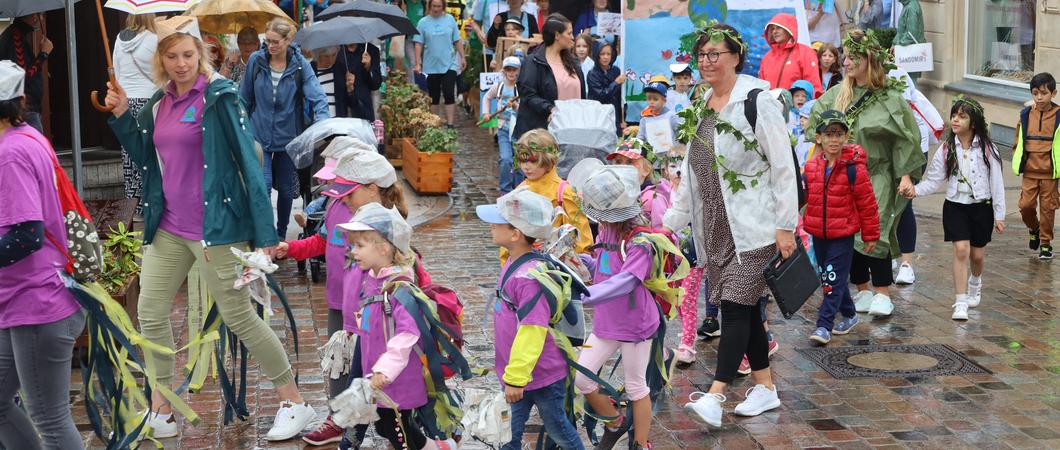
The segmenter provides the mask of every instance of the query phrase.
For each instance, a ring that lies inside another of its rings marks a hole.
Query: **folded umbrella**
[[[375,40],[401,35],[402,33],[384,21],[378,18],[356,17],[340,17],[322,22],[317,22],[298,31],[295,36],[294,41],[303,49],[310,50],[343,45],[369,43]]]
[[[252,27],[259,32],[263,32],[267,23],[276,18],[291,20],[283,11],[270,0],[204,0],[187,10],[186,15],[198,17],[200,30],[205,33],[222,34],[236,34],[245,27]]]
[[[404,35],[413,35],[418,34],[416,27],[408,18],[405,12],[395,5],[381,3],[369,0],[356,0],[349,3],[336,4],[326,9],[316,16],[317,20],[327,21],[334,18],[346,16],[359,17],[373,17],[381,19],[394,27]]]

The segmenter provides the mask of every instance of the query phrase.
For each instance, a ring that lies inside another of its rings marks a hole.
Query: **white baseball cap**
[[[509,224],[518,229],[528,236],[539,239],[546,239],[551,235],[554,219],[555,209],[552,205],[551,200],[533,192],[524,186],[498,198],[495,204],[480,205],[476,207],[476,214],[482,221],[493,224]]]
[[[25,71],[15,63],[9,60],[2,60],[0,63],[0,101],[10,100],[24,96],[24,89]]]
[[[522,63],[521,59],[515,56],[510,56],[503,59],[502,67],[503,69],[512,68],[520,68]]]
[[[410,243],[412,228],[401,215],[396,208],[387,209],[378,203],[370,203],[360,207],[350,222],[337,226],[342,229],[348,231],[375,231],[381,234],[400,252],[405,255],[411,255]]]

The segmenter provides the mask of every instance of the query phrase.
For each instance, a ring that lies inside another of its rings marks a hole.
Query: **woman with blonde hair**
[[[166,22],[176,21],[173,27],[160,28],[158,50],[154,59],[154,75],[161,88],[152,95],[138,119],[128,113],[127,95],[119,86],[110,86],[105,103],[114,108],[110,126],[137,166],[143,171],[144,189],[142,200],[145,250],[143,255],[138,317],[143,335],[152,342],[173,349],[174,339],[170,318],[174,297],[195,262],[225,324],[240,338],[275,387],[281,403],[267,440],[285,440],[293,437],[315,418],[315,412],[300,395],[283,345],[267,323],[256,314],[247,289],[234,289],[237,261],[231,249],[246,251],[257,249],[272,257],[278,240],[272,222],[272,210],[245,113],[235,84],[214,72],[193,18],[179,17]],[[176,436],[180,429],[165,398],[155,392],[147,421],[155,439]],[[173,384],[174,357],[147,352],[146,361],[158,376],[158,383]]]
[[[810,123],[806,130],[807,141],[814,141],[821,113],[828,110],[838,110],[846,115],[853,142],[866,149],[868,170],[874,190],[879,211],[881,236],[874,250],[868,252],[859,233],[856,238],[855,251],[851,267],[850,281],[857,286],[858,292],[854,298],[857,312],[885,318],[893,313],[894,305],[890,297],[890,287],[893,283],[890,259],[900,253],[896,235],[898,218],[909,201],[898,193],[909,189],[920,176],[925,159],[920,147],[920,132],[912,111],[902,96],[904,83],[887,77],[887,66],[891,66],[891,56],[872,33],[854,29],[843,41],[845,79],[837,86],[830,89],[817,100],[810,113]],[[871,278],[875,293],[868,287]]]
[[[143,14],[141,15],[129,15],[126,20],[126,28],[118,34],[113,51],[114,74],[119,84],[125,91],[128,97],[128,109],[134,118],[138,117],[141,109],[157,89],[152,73],[152,62],[156,51],[158,40],[155,30],[155,14]],[[123,174],[126,198],[140,198],[142,190],[141,173],[131,161],[128,153],[123,147],[122,152]]]
[[[328,101],[312,67],[296,45],[292,45],[296,27],[289,20],[278,18],[268,23],[265,29],[265,44],[250,56],[239,89],[240,96],[246,103],[256,140],[260,143],[265,153],[265,165],[264,176],[269,191],[274,188],[278,191],[276,227],[277,234],[281,239],[285,238],[290,220],[293,201],[299,194],[299,184],[293,160],[287,154],[286,145],[313,123],[330,117]]]

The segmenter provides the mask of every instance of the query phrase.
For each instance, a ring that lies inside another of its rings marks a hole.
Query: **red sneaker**
[[[771,357],[779,350],[779,344],[776,339],[771,336],[771,338],[768,342],[768,356]]]
[[[737,373],[740,375],[749,375],[752,371],[749,361],[746,355],[744,355],[742,360],[738,368]]]
[[[344,433],[344,429],[336,425],[329,416],[317,429],[303,436],[303,440],[313,446],[320,446],[341,441]]]

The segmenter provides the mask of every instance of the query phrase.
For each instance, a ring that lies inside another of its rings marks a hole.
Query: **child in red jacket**
[[[833,335],[847,334],[859,321],[849,289],[848,278],[853,254],[854,236],[860,231],[867,252],[871,252],[880,236],[878,209],[866,166],[866,156],[863,148],[855,144],[847,144],[849,129],[844,114],[833,109],[822,113],[816,136],[817,143],[821,151],[806,162],[804,174],[807,185],[807,203],[804,215],[804,229],[812,236],[816,259],[822,274],[824,296],[815,330],[809,339],[826,345]],[[834,321],[837,308],[844,318],[837,325]]]

